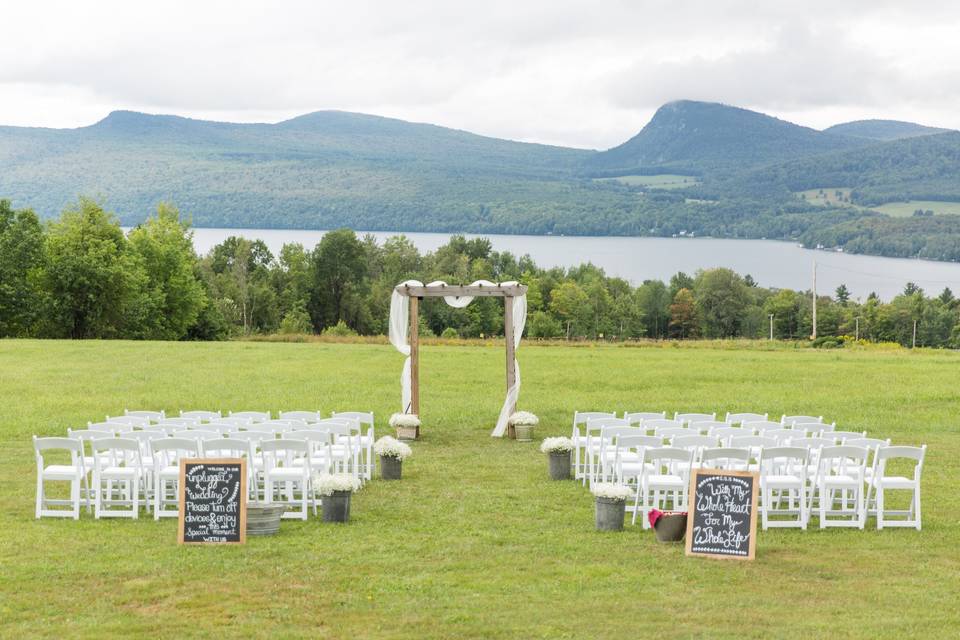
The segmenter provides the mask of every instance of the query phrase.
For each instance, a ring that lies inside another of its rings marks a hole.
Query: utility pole
[[[817,339],[817,289],[816,285],[817,267],[815,259],[813,262],[813,280],[812,303],[812,339]]]
[[[859,331],[860,317],[858,316],[855,318],[856,322],[856,333],[855,338],[858,342],[859,338]]]
[[[769,314],[769,338],[771,341],[774,339],[773,330],[773,326],[774,314],[770,313],[772,314]]]
[[[916,348],[917,325],[917,320],[913,320],[913,325],[912,347],[912,348]]]

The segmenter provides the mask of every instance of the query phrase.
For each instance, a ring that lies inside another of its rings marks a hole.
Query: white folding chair
[[[662,419],[666,419],[666,411],[660,412],[624,412],[623,419],[626,420],[629,424],[642,426],[644,421],[649,420]]]
[[[257,498],[260,494],[260,483],[263,467],[263,460],[262,456],[259,452],[259,444],[263,441],[268,441],[277,439],[277,434],[269,431],[258,431],[248,430],[230,434],[230,439],[234,439],[241,440],[248,443],[248,474],[251,480],[248,484],[250,497]]]
[[[864,489],[865,477],[865,468],[868,452],[866,448],[841,445],[821,448],[816,483],[816,496],[818,500],[818,510],[821,529],[828,527],[851,527],[864,528],[866,517]]]
[[[275,502],[277,497],[283,494],[287,500],[281,501],[288,505],[288,509],[281,517],[308,520],[310,505],[316,515],[317,509],[312,487],[312,468],[310,462],[310,448],[308,442],[301,440],[273,440],[260,442],[259,450],[263,458],[264,501],[268,503]],[[299,503],[300,510],[291,509]],[[299,500],[295,497],[299,489]],[[275,493],[275,488],[281,490]]]
[[[759,464],[760,476],[762,526],[765,531],[770,527],[798,527],[805,530],[808,522],[807,485],[807,470],[809,455],[805,447],[766,447],[761,453]],[[793,516],[793,520],[771,519],[771,516]],[[788,505],[781,509],[781,503],[785,499]]]
[[[334,412],[331,414],[333,419],[352,419],[358,421],[361,427],[366,426],[366,433],[361,433],[357,445],[360,450],[363,454],[363,460],[361,474],[364,479],[368,480],[372,479],[374,463],[373,446],[375,441],[374,418],[374,412],[367,412],[350,411],[346,412]]]
[[[728,412],[724,421],[734,425],[742,424],[746,422],[767,421],[769,416],[767,413],[759,414],[761,413],[732,413]]]
[[[764,437],[773,438],[777,441],[777,446],[788,446],[793,439],[806,437],[806,431],[790,428],[792,429],[774,429],[765,431],[763,435]]]
[[[250,423],[255,424],[267,421],[271,419],[271,415],[269,412],[249,411],[231,412],[229,412],[229,417],[234,418],[241,418],[245,419]]]
[[[221,411],[196,410],[186,411],[180,410],[180,418],[195,419],[201,422],[207,422],[217,420],[222,417]]]
[[[621,434],[616,437],[612,444],[614,456],[613,466],[615,483],[631,486],[639,483],[644,467],[643,458],[644,450],[661,448],[663,443],[661,438],[649,435],[641,435]]]
[[[181,459],[197,458],[201,456],[202,449],[201,440],[194,438],[170,437],[152,441],[154,463],[153,467],[154,483],[154,519],[158,520],[162,517],[177,517],[179,509],[179,463]],[[172,509],[166,508],[172,505]]]
[[[887,446],[876,449],[876,469],[870,484],[876,495],[876,521],[878,530],[888,527],[913,527],[920,532],[922,521],[921,514],[920,485],[926,445],[920,447],[904,446]],[[912,492],[909,510],[892,510],[885,508],[886,492],[892,490]],[[888,475],[888,466],[893,461],[909,461],[913,463],[912,475]],[[890,519],[889,516],[903,516],[903,519]]]
[[[127,424],[106,422],[87,422],[86,430],[99,431],[110,434],[114,436],[124,432],[128,432],[133,430],[132,426]]]
[[[214,431],[224,435],[235,433],[239,431],[246,426],[252,426],[247,423],[225,422],[226,418],[216,421],[211,422],[201,425],[203,431]]]
[[[751,453],[752,460],[759,460],[761,453],[764,448],[778,446],[777,438],[755,435],[753,436],[735,436],[730,438],[729,446],[733,448],[747,448]]]
[[[93,485],[94,493],[94,512],[96,520],[105,517],[126,517],[137,519],[139,514],[140,492],[143,470],[140,454],[140,445],[137,440],[130,438],[106,438],[90,440],[94,461]],[[117,483],[118,487],[115,494],[113,483]],[[118,506],[130,508],[112,508]]]
[[[709,435],[713,429],[732,427],[732,424],[727,422],[714,420],[696,420],[694,421],[688,422],[688,428],[697,432],[703,435]]]
[[[86,487],[89,495],[87,472],[84,463],[84,446],[82,441],[75,438],[49,437],[39,438],[34,435],[33,440],[37,470],[36,507],[35,514],[36,518],[46,517],[72,517],[75,521],[79,519],[81,500],[81,488]],[[70,482],[70,499],[47,498],[45,491],[45,482]],[[45,453],[55,451],[61,455],[65,452],[69,454],[69,464],[47,464],[44,457]],[[69,506],[70,510],[47,508],[55,506]],[[89,497],[86,504],[89,511]]]
[[[628,422],[619,418],[594,418],[586,421],[584,428],[584,434],[586,438],[586,443],[584,449],[584,454],[586,458],[587,470],[582,482],[585,486],[588,481],[593,482],[595,476],[598,470],[599,456],[601,445],[600,434],[603,429],[607,427],[613,427],[630,426]]]
[[[836,423],[829,423],[803,422],[795,421],[785,428],[798,429],[802,429],[811,434],[818,434],[826,432],[833,432],[836,428]]]
[[[608,482],[615,474],[616,461],[619,455],[626,455],[625,451],[621,454],[614,445],[616,440],[622,436],[644,436],[645,432],[642,427],[628,426],[608,426],[602,428],[598,437],[599,441],[599,451],[591,482]]]
[[[867,431],[856,432],[852,431],[831,431],[829,434],[843,444],[848,440],[867,438]]]
[[[681,435],[670,438],[670,446],[679,449],[689,450],[692,455],[691,464],[692,468],[699,468],[701,465],[701,457],[704,450],[710,448],[716,448],[720,446],[719,440],[716,436],[696,435]]]
[[[668,440],[680,436],[700,435],[699,431],[685,427],[658,427],[654,429],[654,435]]]
[[[574,479],[585,479],[587,469],[587,465],[582,452],[586,446],[587,440],[586,436],[581,433],[581,426],[585,426],[587,421],[596,418],[616,418],[615,412],[583,412],[577,411],[574,414],[571,438],[574,448],[574,461],[573,465],[574,473]]]
[[[632,523],[635,524],[639,514],[643,517],[642,525],[644,529],[650,528],[647,516],[650,510],[656,508],[666,510],[668,500],[673,510],[687,509],[688,485],[693,453],[688,450],[665,447],[657,449],[646,449],[643,453],[643,468],[633,507]]]
[[[157,424],[170,427],[176,426],[183,429],[198,425],[202,422],[199,418],[191,417],[165,417],[163,421]]]
[[[674,415],[674,419],[688,425],[693,422],[708,421],[712,421],[716,420],[716,413],[684,413],[676,412]]]
[[[146,418],[152,423],[162,422],[166,416],[163,410],[156,411],[150,410],[132,410],[125,409],[124,415],[137,417]]]
[[[718,438],[723,446],[728,445],[730,439],[734,437],[749,436],[754,435],[752,430],[741,427],[722,427],[711,430],[709,434]]]
[[[334,458],[332,453],[333,437],[328,429],[313,428],[306,430],[288,432],[281,435],[283,440],[299,440],[307,442],[310,450],[309,455],[311,468],[314,474],[329,474],[333,473]],[[301,460],[295,460],[294,464],[302,464]]]
[[[766,420],[761,421],[756,421],[742,422],[741,424],[743,428],[749,429],[755,433],[761,435],[763,435],[766,431],[778,429],[783,429],[783,423]]]

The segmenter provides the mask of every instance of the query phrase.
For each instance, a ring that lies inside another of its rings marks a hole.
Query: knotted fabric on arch
[[[402,411],[407,413],[411,404],[411,366],[409,338],[409,297],[400,293],[395,289],[392,294],[390,311],[389,338],[394,347],[406,357],[401,376]],[[519,365],[515,358],[514,365],[516,375],[514,383],[508,390],[495,427],[491,434],[494,437],[502,437],[506,432],[511,409],[517,401],[521,384]],[[513,330],[514,350],[518,349],[526,321],[527,309],[526,294],[512,297],[513,313]],[[464,308],[472,302],[473,296],[443,296],[444,301],[450,306],[457,308]],[[419,287],[424,286],[420,281],[408,280],[398,285]],[[477,280],[470,285],[497,286],[496,284],[486,280]],[[444,281],[433,281],[426,286],[446,286]],[[517,285],[516,281],[502,282],[503,286]]]

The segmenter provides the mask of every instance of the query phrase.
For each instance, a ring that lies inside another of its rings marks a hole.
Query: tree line
[[[125,234],[115,217],[94,200],[83,198],[44,225],[30,209],[13,210],[9,201],[0,200],[0,337],[214,340],[252,334],[386,334],[391,294],[395,284],[408,279],[467,283],[480,279],[495,281],[518,280],[529,286],[527,334],[529,338],[627,340],[631,339],[768,338],[771,328],[775,339],[806,339],[813,333],[811,293],[762,287],[751,278],[723,268],[676,274],[667,282],[648,280],[636,286],[589,263],[567,269],[538,267],[529,257],[494,251],[489,239],[455,236],[434,252],[422,253],[402,234],[380,242],[346,228],[328,232],[313,249],[286,243],[275,256],[262,241],[231,236],[200,257],[194,251],[190,226],[173,205],[163,204],[143,223]],[[960,348],[960,304],[948,288],[933,298],[912,284],[888,303],[871,294],[863,303],[852,300],[845,286],[817,298],[817,344],[838,344],[848,337],[913,345],[935,347]],[[422,334],[466,338],[503,335],[502,302],[485,297],[460,310],[438,302],[422,305]]]

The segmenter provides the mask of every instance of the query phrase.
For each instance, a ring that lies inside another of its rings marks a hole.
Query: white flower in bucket
[[[625,501],[634,495],[634,492],[628,487],[624,485],[613,483],[598,483],[593,485],[591,490],[594,495],[599,498],[604,498],[616,501]]]
[[[420,426],[421,422],[419,418],[416,414],[394,413],[389,420],[389,425],[394,428],[415,428]]]
[[[541,453],[567,453],[573,450],[573,443],[571,439],[566,437],[548,437],[543,440],[540,447]]]
[[[317,474],[314,479],[314,488],[317,493],[322,496],[330,496],[337,492],[352,492],[356,491],[360,488],[361,484],[359,480],[350,474]]]
[[[539,421],[538,417],[533,413],[525,411],[518,411],[511,415],[508,421],[510,425],[517,426],[534,426],[538,425]]]
[[[391,436],[384,436],[375,442],[374,447],[374,452],[379,456],[394,458],[401,461],[412,455],[412,450],[410,446],[402,442]]]

